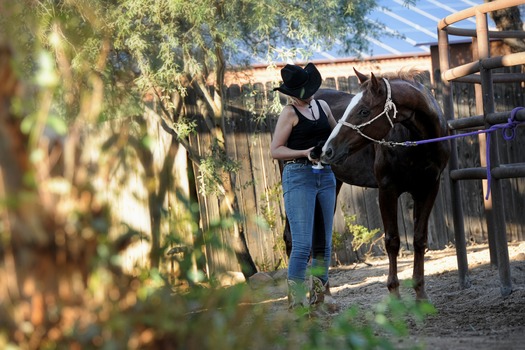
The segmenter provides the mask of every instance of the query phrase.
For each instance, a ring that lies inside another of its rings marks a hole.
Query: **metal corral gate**
[[[525,64],[525,52],[521,52],[494,57],[490,57],[490,39],[525,38],[525,33],[521,31],[494,32],[488,30],[487,13],[498,10],[524,4],[525,0],[500,0],[476,6],[456,13],[441,20],[438,25],[438,37],[440,68],[444,85],[443,96],[443,107],[452,134],[470,129],[483,127],[487,132],[487,141],[490,141],[490,132],[494,126],[507,123],[511,114],[517,122],[525,122],[525,108],[518,108],[505,112],[495,113],[493,83],[525,82],[525,74],[521,73],[507,74],[491,72],[497,68],[517,66]],[[455,139],[451,139],[452,152],[449,163],[454,226],[455,230],[456,247],[460,285],[464,288],[470,287],[461,196],[458,180],[478,179],[486,180],[486,192],[485,203],[491,263],[498,266],[500,281],[501,296],[508,296],[512,291],[509,259],[502,192],[501,179],[525,177],[525,163],[500,164],[498,145],[494,142],[487,142],[487,158],[480,151],[481,167],[458,169],[458,156]],[[453,82],[475,83],[477,110],[481,115],[458,119],[454,117],[452,86]],[[449,52],[449,35],[472,37],[473,43],[477,48],[479,60],[474,62],[451,68]],[[471,17],[476,17],[476,30],[456,28],[451,25]]]

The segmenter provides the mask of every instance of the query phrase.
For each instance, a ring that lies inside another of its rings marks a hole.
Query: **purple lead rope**
[[[507,124],[500,124],[491,126],[488,130],[494,131],[498,129],[502,129],[502,134],[503,138],[507,141],[514,139],[515,135],[515,130],[516,126],[521,123],[515,120],[515,116],[518,111],[525,108],[523,107],[517,107],[512,110],[509,118]],[[486,154],[487,164],[487,192],[485,198],[486,201],[489,198],[491,189],[491,177],[490,154],[490,138],[491,134],[489,133],[487,136]]]
[[[414,146],[429,143],[443,141],[456,138],[481,134],[485,133],[487,134],[486,153],[486,159],[487,163],[486,167],[487,171],[487,191],[485,200],[489,199],[491,187],[491,177],[490,154],[490,145],[491,133],[501,129],[503,138],[507,141],[514,139],[515,135],[515,129],[521,122],[515,120],[515,116],[518,111],[525,108],[525,107],[517,107],[512,110],[507,123],[493,125],[489,128],[485,130],[481,130],[460,134],[451,135],[443,137],[417,141],[405,141],[402,145],[409,146]]]

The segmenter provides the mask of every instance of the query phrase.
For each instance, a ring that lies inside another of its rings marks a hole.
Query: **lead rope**
[[[487,174],[487,187],[485,199],[489,198],[491,190],[491,176],[490,153],[490,149],[491,133],[501,129],[503,138],[507,141],[514,139],[515,135],[515,128],[523,122],[515,120],[515,116],[519,110],[525,109],[525,107],[517,107],[512,110],[508,119],[507,123],[493,125],[487,129],[465,133],[430,139],[415,141],[394,142],[392,141],[378,140],[368,136],[361,131],[362,127],[369,125],[384,114],[393,128],[393,123],[392,119],[395,119],[397,114],[397,108],[391,97],[391,90],[390,85],[387,79],[383,77],[387,90],[387,97],[385,103],[384,110],[374,118],[366,122],[359,125],[355,125],[345,121],[350,111],[350,102],[342,118],[337,122],[354,130],[363,137],[373,142],[390,147],[400,146],[411,147],[434,142],[438,142],[462,137],[483,134],[487,134],[486,153],[487,164],[486,168]],[[390,109],[394,111],[393,116],[389,116]]]
[[[518,124],[522,123],[515,120],[515,117],[518,111],[525,108],[523,107],[517,107],[512,110],[509,118],[507,124],[501,124],[490,126],[492,127],[487,130],[494,131],[501,128],[503,138],[507,141],[513,140],[515,136],[515,129]],[[487,173],[487,188],[485,200],[488,200],[490,194],[491,188],[491,180],[490,145],[491,135],[490,131],[487,135],[486,154],[487,163],[486,167]]]
[[[487,129],[460,134],[451,135],[437,138],[417,141],[393,142],[389,143],[390,146],[415,146],[435,142],[443,141],[468,136],[483,134],[487,134],[486,151],[486,157],[487,163],[486,167],[487,177],[487,187],[485,200],[488,200],[491,190],[491,174],[490,149],[491,133],[502,129],[502,136],[507,141],[513,140],[515,136],[515,128],[520,124],[524,122],[514,120],[518,111],[525,108],[525,107],[516,107],[511,111],[510,116],[507,121],[507,123],[497,124],[493,125]]]

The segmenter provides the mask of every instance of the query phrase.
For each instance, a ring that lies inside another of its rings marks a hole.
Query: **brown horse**
[[[331,91],[319,91],[316,95],[316,99],[323,99],[329,104],[336,119],[342,116],[323,148],[322,161],[331,164],[337,178],[347,183],[359,186],[379,188],[379,203],[385,234],[385,244],[389,259],[389,273],[387,283],[388,291],[399,297],[399,281],[397,275],[397,258],[400,247],[400,241],[397,218],[399,196],[406,192],[410,193],[414,202],[414,256],[413,281],[417,300],[427,299],[424,283],[424,256],[427,245],[428,222],[439,188],[440,176],[448,161],[450,150],[449,142],[435,142],[414,146],[407,146],[406,141],[416,141],[442,137],[448,134],[447,125],[440,108],[429,90],[415,80],[417,72],[405,72],[379,78],[372,74],[370,78],[356,71],[361,84],[361,91],[354,97]]]

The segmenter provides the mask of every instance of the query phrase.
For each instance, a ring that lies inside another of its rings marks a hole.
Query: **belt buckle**
[[[298,164],[306,165],[310,165],[314,164],[307,159],[297,158],[285,161],[284,162],[285,166],[287,164]]]

